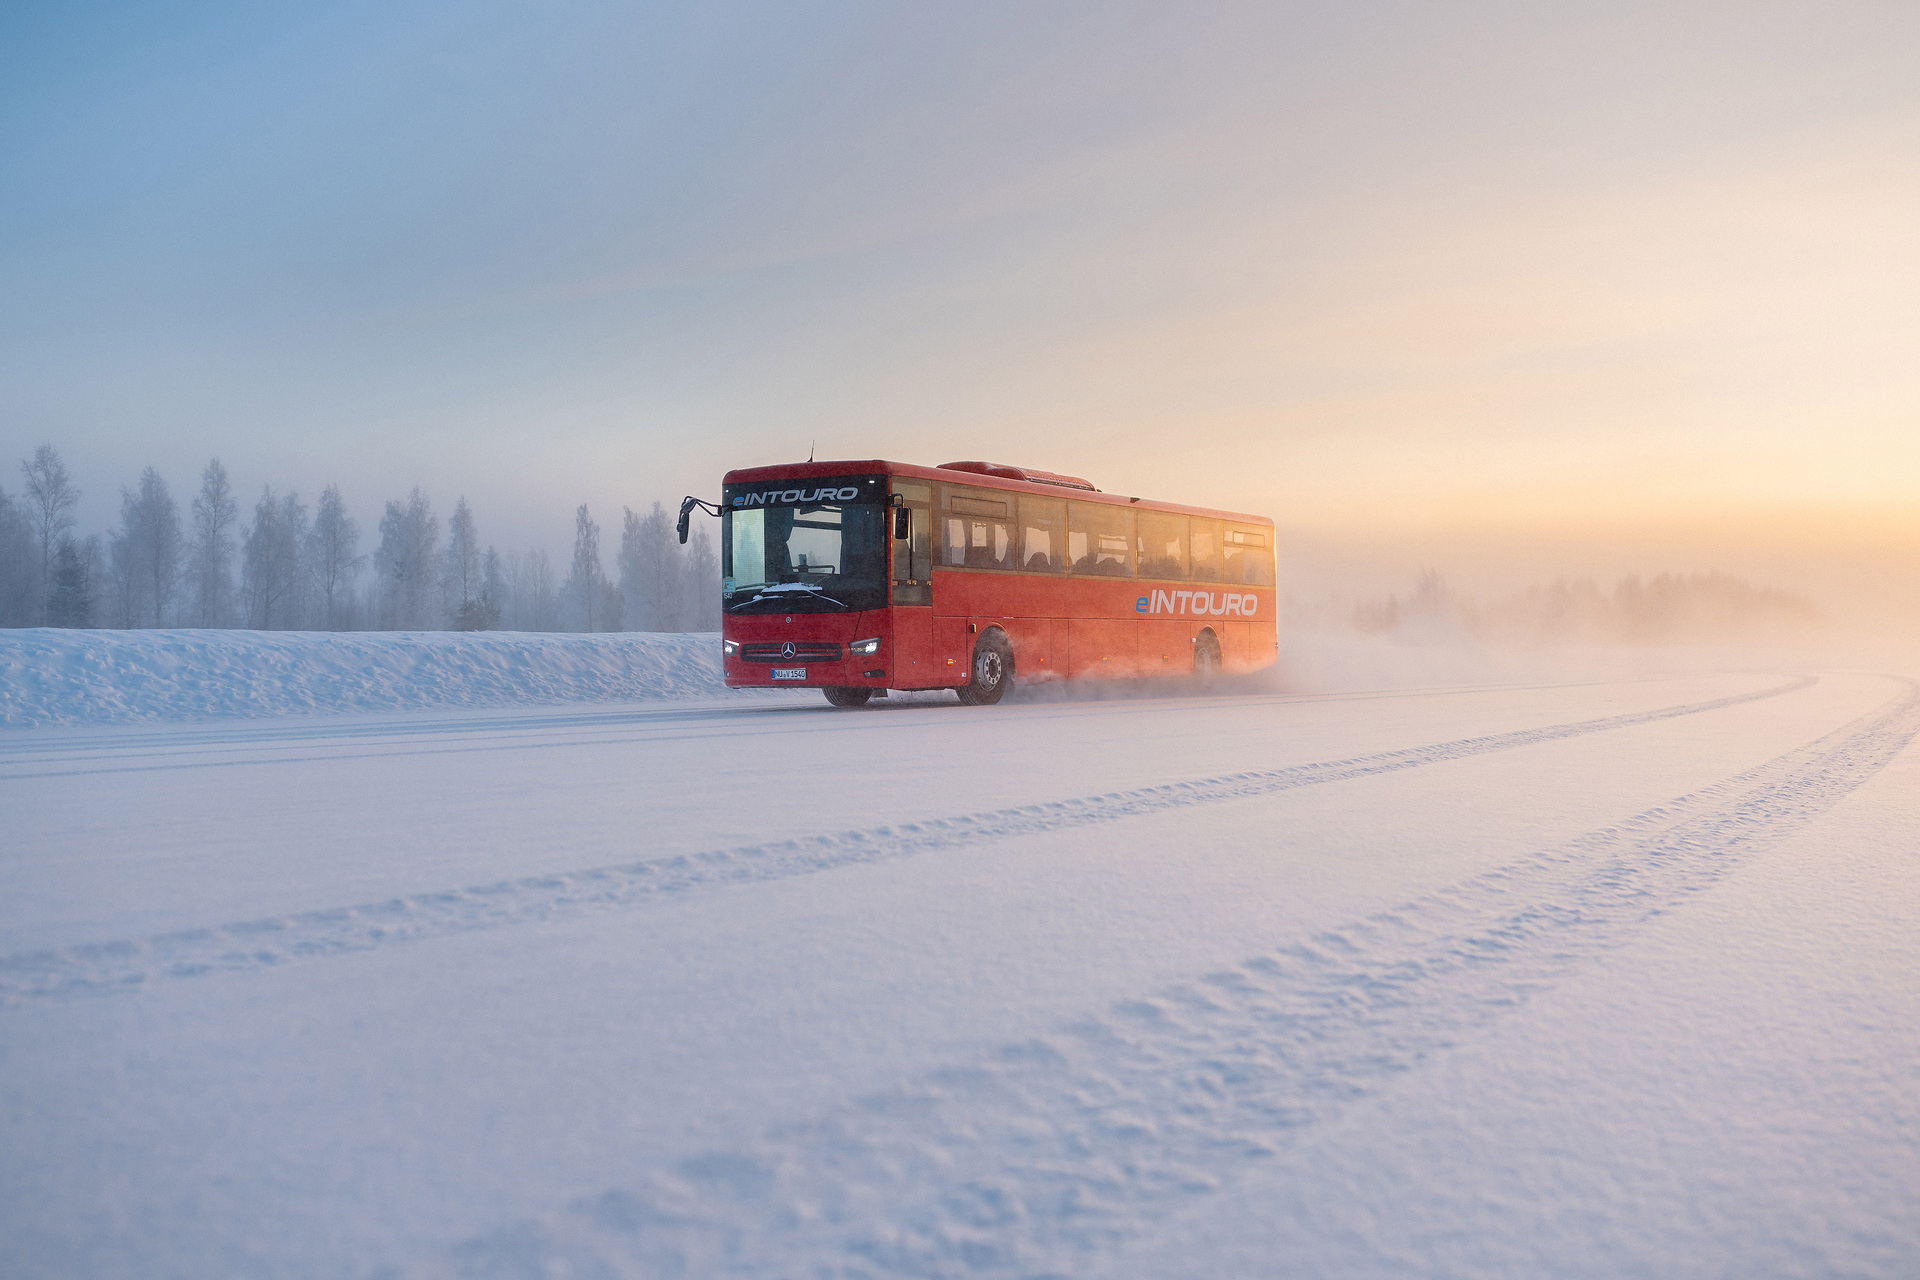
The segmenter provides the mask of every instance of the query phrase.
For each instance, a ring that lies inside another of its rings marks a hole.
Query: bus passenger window
[[[1222,555],[1222,527],[1220,521],[1196,518],[1190,521],[1190,550],[1191,564],[1189,580],[1199,582],[1221,582],[1224,567]]]
[[[1069,503],[1068,552],[1072,573],[1124,577],[1133,577],[1132,551],[1133,513],[1129,510],[1101,504],[1074,501]]]
[[[1143,510],[1136,513],[1138,537],[1138,575],[1144,578],[1185,580],[1187,572],[1187,517]]]
[[[1273,564],[1267,529],[1243,526],[1228,526],[1225,538],[1225,581],[1232,584],[1262,586],[1273,586]]]
[[[1010,539],[1007,524],[1003,521],[991,521],[979,519],[967,519],[966,526],[965,567],[994,569],[1009,568]]]
[[[1036,572],[1059,572],[1065,568],[1066,503],[1062,500],[1022,495],[1019,499],[1019,568]]]
[[[944,543],[943,565],[982,569],[1009,569],[1014,567],[1012,556],[1013,546],[1010,497],[977,490],[971,491],[943,486],[947,513],[943,519]]]

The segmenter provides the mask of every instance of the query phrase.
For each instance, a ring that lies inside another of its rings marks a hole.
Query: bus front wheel
[[[829,686],[824,688],[825,697],[830,704],[837,707],[857,707],[866,704],[872,696],[873,689],[866,687]]]
[[[962,703],[977,706],[991,705],[1000,701],[1013,682],[1013,658],[1005,640],[996,632],[990,632],[979,640],[973,653],[971,682],[956,691]]]

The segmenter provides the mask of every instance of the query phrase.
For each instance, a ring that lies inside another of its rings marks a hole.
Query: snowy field
[[[214,719],[702,698],[726,695],[716,636],[649,634],[588,635],[436,632],[386,634],[270,633],[227,630],[74,631],[33,629],[0,634],[0,725],[9,728],[202,721]]]
[[[1436,667],[1380,650],[1345,668],[1414,688],[1337,691],[1342,658],[1319,650],[1315,693],[1264,683],[1216,696],[1031,697],[988,709],[901,698],[837,712],[813,695],[732,696],[698,685],[697,652],[633,650],[665,677],[568,638],[458,638],[406,677],[394,651],[334,652],[317,636],[164,665],[212,633],[174,633],[80,669],[68,654],[0,649],[9,729],[0,741],[0,1274],[8,1277],[1231,1276],[1915,1276],[1920,1247],[1920,688],[1907,675],[1741,661],[1661,675],[1656,659]]]

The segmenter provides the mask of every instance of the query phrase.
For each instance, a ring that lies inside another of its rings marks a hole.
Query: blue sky
[[[209,454],[223,456],[243,487],[341,484],[363,515],[418,482],[447,510],[463,491],[501,543],[563,542],[575,502],[601,511],[713,488],[726,467],[801,456],[986,457],[1090,475],[1105,488],[1265,511],[1333,537],[1390,531],[1475,545],[1614,546],[1626,560],[1668,545],[1701,565],[1780,532],[1901,549],[1919,531],[1920,10],[1908,4],[736,5],[473,5],[11,5],[0,25],[0,457],[53,440],[81,476],[91,526],[110,520],[115,488],[151,461],[183,492]]]

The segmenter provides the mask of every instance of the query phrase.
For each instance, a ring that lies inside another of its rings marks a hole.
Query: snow
[[[0,1207],[0,1274],[11,1276],[1321,1275],[1325,1276],[1908,1275],[1920,1248],[1920,867],[1911,856],[1920,815],[1920,689],[1903,677],[1749,661],[1658,675],[1645,654],[1573,680],[1534,663],[1518,684],[1340,693],[1031,698],[988,708],[895,699],[841,712],[803,694],[409,711],[397,676],[380,713],[130,725],[67,724],[0,735]],[[440,669],[484,668],[469,650],[450,650]],[[307,649],[308,670],[351,664]]]
[[[33,629],[0,633],[0,727],[178,722],[206,719],[699,698],[725,695],[717,635],[632,633],[589,635],[506,633],[314,633],[217,630],[84,631]]]

